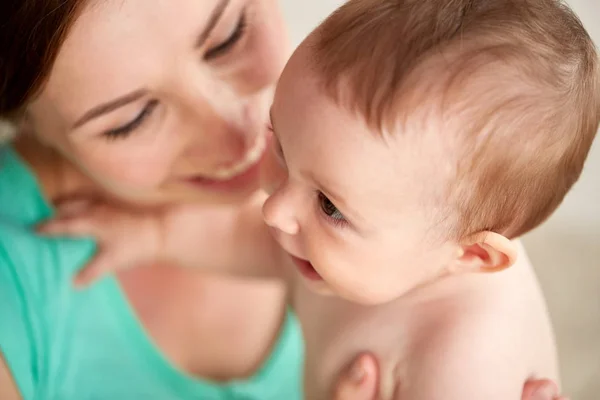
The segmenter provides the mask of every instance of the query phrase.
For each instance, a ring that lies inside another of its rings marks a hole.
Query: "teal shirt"
[[[194,378],[175,368],[159,351],[145,332],[115,278],[110,277],[83,291],[73,290],[71,282],[73,274],[86,264],[95,251],[95,243],[90,240],[38,237],[30,227],[52,216],[52,209],[45,200],[34,177],[11,147],[0,147],[0,348],[24,400],[104,400],[214,400],[300,400],[303,357],[303,345],[299,324],[294,315],[289,312],[272,355],[251,379],[219,384]]]

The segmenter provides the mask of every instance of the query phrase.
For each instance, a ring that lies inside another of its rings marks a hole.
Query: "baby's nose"
[[[263,206],[263,216],[265,223],[269,226],[289,235],[296,235],[299,231],[300,228],[297,220],[295,211],[289,195],[286,190],[286,185],[284,184],[267,199]]]

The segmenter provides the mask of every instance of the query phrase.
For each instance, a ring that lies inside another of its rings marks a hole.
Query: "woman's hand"
[[[349,368],[344,371],[336,385],[333,397],[334,400],[378,400],[378,386],[379,372],[376,358],[370,354],[362,354],[356,358]],[[544,379],[530,380],[525,383],[523,393],[521,400],[568,400],[566,397],[560,396],[558,387],[554,382]],[[396,400],[405,400],[403,399],[393,399]]]
[[[87,237],[94,238],[98,243],[99,248],[97,253],[91,262],[78,272],[74,279],[75,285],[81,287],[88,286],[105,275],[116,271],[159,260],[162,255],[163,242],[161,216],[158,211],[135,212],[131,210],[127,210],[101,202],[80,199],[66,202],[57,207],[57,214],[55,218],[38,226],[38,232],[42,234],[71,237]]]
[[[261,211],[264,193],[254,197],[241,207],[211,207],[201,204],[183,204],[154,209],[127,209],[99,201],[75,200],[65,201],[58,206],[55,218],[38,226],[38,232],[46,235],[94,238],[98,244],[98,251],[93,260],[75,276],[75,285],[85,287],[107,274],[124,269],[161,262],[206,272],[253,278],[285,279],[284,261],[288,258],[273,238],[263,221]]]

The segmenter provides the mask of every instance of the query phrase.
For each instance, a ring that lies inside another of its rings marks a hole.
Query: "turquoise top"
[[[87,290],[79,291],[72,289],[72,275],[85,264],[95,252],[95,244],[91,240],[39,237],[32,232],[33,225],[52,216],[53,211],[45,199],[35,178],[11,146],[0,147],[0,348],[24,400],[85,400],[89,399],[200,400],[240,399],[247,400],[300,400],[303,356],[303,346],[299,324],[294,315],[289,313],[273,352],[261,369],[250,379],[218,384],[192,377],[179,370],[164,357],[147,335],[114,277],[104,279]]]

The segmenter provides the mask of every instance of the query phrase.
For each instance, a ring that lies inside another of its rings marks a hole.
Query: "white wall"
[[[546,294],[557,333],[565,390],[574,400],[600,400],[600,176],[600,139],[598,139],[591,153],[582,178],[556,213],[547,223],[524,239]],[[284,11],[289,22],[291,39],[295,45],[330,12],[344,1],[338,0],[282,0]],[[596,42],[600,44],[600,0],[573,0],[569,2],[579,15]]]

